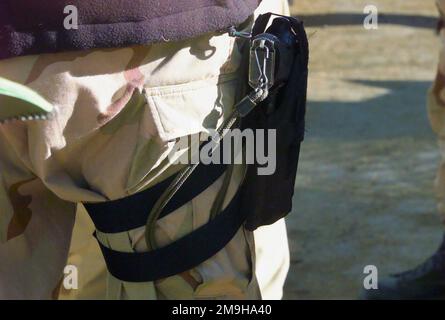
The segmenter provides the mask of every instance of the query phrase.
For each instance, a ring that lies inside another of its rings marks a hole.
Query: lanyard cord
[[[155,229],[156,223],[160,215],[170,201],[198,166],[200,162],[188,166],[181,170],[177,177],[173,181],[154,205],[149,215],[146,223],[145,238],[148,249],[153,250],[157,249],[157,245],[155,237]],[[218,128],[216,138],[211,142],[214,144],[209,154],[213,154],[219,146],[220,142],[235,125],[239,119],[247,115],[257,104],[265,99],[268,95],[267,90],[257,89],[248,95],[237,104],[227,120],[225,120]]]

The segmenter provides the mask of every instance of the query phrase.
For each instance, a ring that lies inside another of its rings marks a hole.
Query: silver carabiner
[[[249,84],[254,89],[260,89],[267,91],[274,86],[275,78],[275,71],[276,55],[275,42],[270,38],[263,34],[260,34],[252,40],[250,54],[249,77]]]

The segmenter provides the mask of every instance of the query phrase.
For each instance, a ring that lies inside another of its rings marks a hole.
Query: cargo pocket
[[[237,74],[233,73],[215,78],[183,84],[144,89],[146,104],[141,116],[140,129],[138,144],[132,158],[132,164],[127,189],[130,194],[137,192],[153,182],[154,175],[158,176],[162,173],[175,170],[173,164],[186,150],[176,152],[175,145],[181,138],[185,138],[200,134],[216,128],[230,112],[234,105],[239,92],[239,82]]]
[[[144,90],[147,101],[147,110],[150,114],[145,118],[153,122],[152,126],[157,137],[161,142],[165,143],[173,141],[178,138],[187,136],[207,131],[210,128],[216,128],[217,123],[222,122],[222,115],[227,114],[233,108],[237,94],[239,81],[236,74],[227,74],[213,79],[198,81],[181,85],[168,86],[159,88],[150,88]]]

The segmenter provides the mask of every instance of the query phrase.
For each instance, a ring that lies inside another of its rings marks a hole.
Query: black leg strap
[[[149,213],[156,202],[171,183],[175,179],[175,175],[146,190],[119,200],[97,203],[83,203],[95,225],[96,229],[104,233],[118,233],[134,229],[145,225]],[[217,180],[222,176],[228,165],[218,164],[204,165],[200,164],[190,178],[184,184],[174,197],[168,204],[161,214],[160,218],[164,217],[187,203],[204,191]]]
[[[118,279],[129,282],[149,282],[176,275],[193,268],[209,259],[225,247],[236,234],[246,219],[246,214],[240,212],[240,192],[238,192],[226,209],[203,226],[180,239],[162,248],[142,253],[129,253],[116,251],[106,247],[98,240],[109,272]],[[105,233],[118,233],[145,226],[148,215],[155,204],[176,177],[174,176],[146,190],[119,200],[97,203],[84,203],[85,207],[90,215],[98,231]],[[204,191],[223,175],[227,168],[225,164],[213,164],[205,165],[200,163],[195,170],[174,196],[162,212],[160,218],[164,217],[187,203]]]
[[[109,272],[118,279],[129,282],[148,282],[157,280],[176,275],[193,268],[209,259],[225,247],[236,234],[242,225],[246,218],[247,212],[240,212],[240,192],[238,192],[226,209],[221,212],[217,217],[198,229],[186,236],[165,247],[144,253],[127,253],[114,251],[104,246],[98,241],[105,259]]]

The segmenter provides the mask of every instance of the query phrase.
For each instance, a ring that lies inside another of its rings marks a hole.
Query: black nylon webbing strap
[[[240,192],[238,192],[226,209],[221,212],[217,217],[198,229],[186,236],[162,248],[143,253],[132,253],[118,252],[110,249],[104,246],[98,241],[105,259],[109,271],[115,278],[129,282],[147,282],[154,281],[176,275],[193,268],[209,259],[225,247],[236,234],[246,218],[248,212],[240,212]]]
[[[97,203],[83,203],[95,225],[96,229],[104,233],[118,233],[134,229],[145,225],[148,214],[158,199],[176,177],[173,176],[148,189],[128,197],[112,201]],[[200,164],[190,178],[184,184],[174,197],[168,204],[161,214],[160,218],[164,217],[187,203],[204,191],[218,179],[225,171],[228,165],[218,164],[204,165]]]
[[[233,238],[247,217],[239,212],[240,202],[239,191],[225,210],[207,224],[165,247],[143,253],[128,253],[115,251],[106,247],[99,241],[98,242],[104,257],[109,272],[118,279],[129,282],[147,282],[157,280],[178,274],[193,268],[210,258],[226,246],[229,241]],[[91,204],[84,204],[95,225],[96,229],[104,233],[116,233],[131,230],[145,225],[151,209],[176,177],[176,175],[146,190],[128,197],[113,201]],[[207,165],[200,163],[167,205],[162,212],[159,218],[164,217],[193,199],[204,191],[226,172],[227,165],[214,163]],[[222,156],[219,163],[224,163]],[[212,141],[210,140],[202,146]]]

